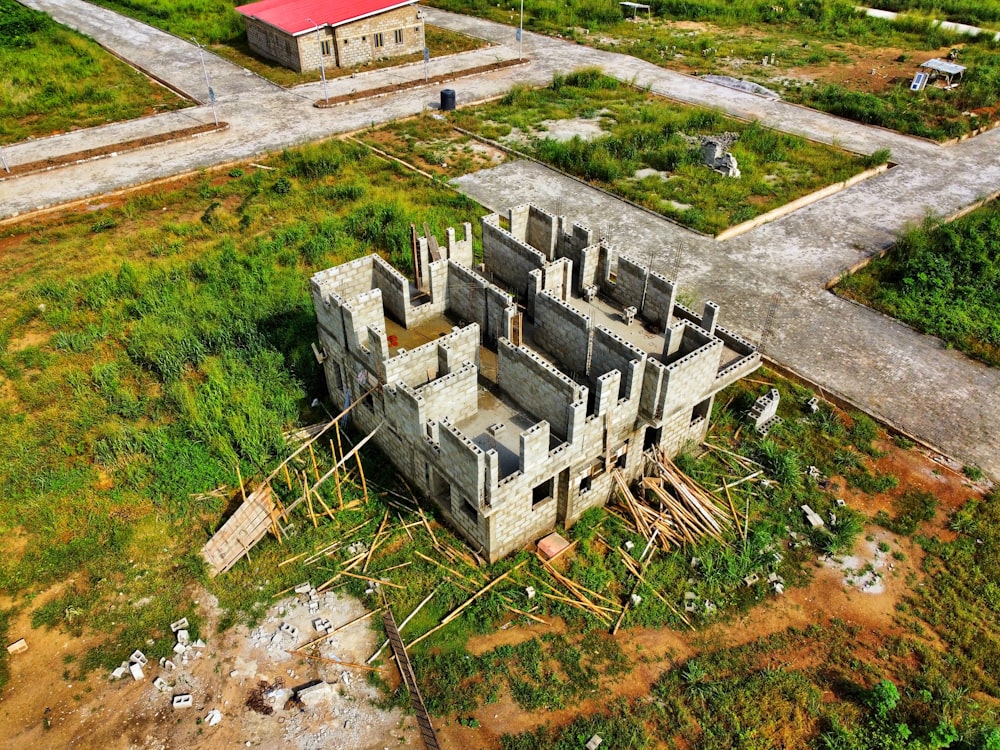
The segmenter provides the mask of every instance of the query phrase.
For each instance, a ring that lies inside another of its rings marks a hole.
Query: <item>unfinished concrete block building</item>
[[[587,509],[605,504],[613,491],[612,470],[619,469],[630,482],[641,474],[644,450],[660,445],[670,456],[705,436],[715,393],[760,366],[756,346],[717,325],[718,306],[708,301],[700,315],[676,303],[674,283],[598,241],[591,230],[528,204],[482,218],[483,265],[475,271],[470,224],[459,239],[451,228],[441,249],[433,238],[420,238],[414,255],[415,281],[411,281],[375,254],[315,274],[311,282],[325,375],[332,399],[340,405],[355,404],[350,415],[359,429],[369,433],[410,484],[431,499],[472,547],[493,562],[561,525],[570,526]]]

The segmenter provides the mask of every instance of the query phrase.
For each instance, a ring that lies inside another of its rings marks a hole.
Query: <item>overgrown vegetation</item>
[[[664,0],[652,3],[653,20],[630,21],[614,4],[590,0],[542,0],[525,7],[526,28],[630,55],[685,72],[722,74],[748,80],[778,91],[783,98],[852,119],[934,139],[957,137],[995,119],[994,109],[1000,94],[1000,45],[988,34],[970,37],[948,32],[924,18],[906,16],[895,23],[866,16],[855,4],[841,0],[814,0],[798,3],[746,0],[729,4],[720,0]],[[962,85],[950,91],[933,85],[916,94],[908,89],[919,59],[946,54],[952,48],[960,48],[960,62],[969,68]],[[433,5],[517,25],[518,5],[511,0],[497,4],[483,0],[433,0]],[[871,64],[874,49],[902,48],[902,59],[887,57]],[[856,63],[860,69],[854,75],[840,76],[833,64],[839,68]],[[889,69],[885,83],[868,72],[873,67]],[[957,0],[962,6],[972,7],[970,0]]]
[[[13,0],[0,0],[0,99],[3,103],[4,114],[0,121],[0,145],[71,129],[87,127],[188,106],[187,102],[108,53],[93,41],[53,21],[45,14],[28,8]]]
[[[71,577],[74,582],[32,614],[35,623],[77,630],[86,622],[112,635],[81,667],[114,662],[189,607],[186,586],[203,575],[198,550],[224,509],[221,497],[192,495],[235,483],[237,466],[249,478],[284,450],[282,431],[312,416],[308,404],[324,387],[309,345],[316,333],[307,279],[312,271],[376,250],[403,261],[411,221],[428,221],[438,232],[482,213],[470,200],[424,182],[415,190],[411,174],[370,156],[365,148],[328,142],[269,160],[276,172],[251,169],[242,176],[205,175],[170,188],[132,195],[116,206],[3,228],[0,241],[9,249],[2,260],[4,317],[0,322],[0,483],[4,487],[0,519],[8,551],[0,565],[0,587],[7,594],[40,589]]]
[[[504,750],[535,748],[578,748],[595,732],[617,746],[638,748],[682,745],[697,750],[749,750],[766,747],[787,747],[841,750],[961,748],[965,750],[992,750],[1000,739],[1000,732],[982,705],[943,683],[929,683],[919,668],[912,670],[906,665],[923,657],[923,646],[894,636],[883,641],[860,626],[836,619],[802,629],[794,628],[732,648],[711,648],[665,672],[653,685],[650,700],[615,701],[610,707],[556,729],[546,727],[503,739]],[[909,678],[914,683],[897,686],[896,681]]]
[[[949,224],[928,218],[922,225],[908,230],[886,255],[873,261],[861,271],[844,279],[837,287],[837,292],[901,320],[952,345],[973,356],[995,366],[1000,365],[1000,204],[992,202]]]
[[[517,86],[497,103],[459,111],[451,119],[461,127],[504,142],[562,170],[593,183],[698,230],[714,234],[731,225],[746,221],[813,191],[844,180],[870,166],[868,160],[754,123],[741,123],[714,111],[685,106],[636,90],[591,68],[555,78],[551,86],[542,90]],[[739,136],[730,149],[737,160],[743,176],[733,179],[704,166],[700,136],[732,133]],[[590,119],[605,132],[590,140],[575,136],[566,141],[548,136],[547,130],[556,120]],[[391,133],[413,131],[412,124],[389,125],[382,130]],[[421,138],[418,131],[404,141],[403,150],[413,149]],[[876,160],[885,161],[889,154],[881,151]],[[440,129],[432,120],[428,123],[432,132]]]
[[[1000,4],[994,0],[878,0],[870,4],[874,7],[900,12],[916,12],[940,20],[945,20],[985,27],[997,27],[1000,23]]]

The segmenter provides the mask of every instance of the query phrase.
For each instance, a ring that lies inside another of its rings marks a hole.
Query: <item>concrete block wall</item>
[[[328,292],[319,288],[315,284],[312,288],[313,303],[319,330],[326,333],[332,342],[336,342],[337,346],[341,348],[346,348],[347,344],[345,333],[343,317],[343,310],[344,300],[335,292]],[[334,350],[330,347],[323,343],[323,348],[328,354]]]
[[[417,8],[415,4],[336,27],[335,32],[336,63],[341,67],[352,67],[365,64],[372,61],[391,57],[421,52],[424,47],[423,21],[417,17]],[[395,31],[402,31],[402,42],[396,42]],[[381,35],[382,46],[377,46],[377,34]],[[318,65],[318,56],[313,67],[304,69],[316,69]]]
[[[374,268],[378,255],[371,254],[328,269],[320,271],[313,275],[311,281],[314,291],[314,296],[317,289],[327,293],[334,292],[344,299],[350,299],[360,294],[371,290],[375,285]]]
[[[571,248],[564,250],[560,250],[561,256],[571,262],[573,270],[572,292],[577,295],[582,295],[584,289],[591,286],[598,286],[598,273],[600,248],[594,245],[580,248]]]
[[[665,331],[670,325],[676,298],[676,283],[669,280],[661,274],[653,272],[649,274],[648,282],[646,286],[646,296],[641,314],[647,320],[655,323],[661,331]]]
[[[335,29],[328,26],[323,26],[318,29],[305,32],[294,38],[298,62],[297,71],[304,72],[321,69],[321,62],[328,68],[338,68]],[[328,50],[328,54],[323,54],[324,50]]]
[[[528,211],[525,235],[516,235],[538,250],[549,260],[554,260],[558,237],[558,229],[561,224],[558,217],[531,204]]]
[[[382,305],[382,295],[380,289],[373,289],[342,303],[342,311],[347,348],[352,351],[359,350],[363,347],[367,349],[369,327],[383,328],[385,318]]]
[[[437,469],[453,487],[458,487],[478,504],[482,503],[485,472],[485,458],[483,450],[454,426],[450,421],[443,420],[438,423],[438,435],[440,455],[436,464]]]
[[[451,373],[442,376],[424,385],[414,389],[422,420],[435,422],[447,421],[453,424],[462,418],[477,413],[477,369],[473,364],[467,362]]]
[[[472,268],[474,264],[474,254],[472,230],[471,223],[465,222],[463,225],[463,237],[459,240],[454,229],[450,227],[446,229],[446,242],[447,256],[448,260],[464,266],[468,268]]]
[[[445,347],[449,349],[449,359],[458,366],[466,362],[474,364],[478,363],[479,347],[479,326],[473,323],[461,328],[457,328],[448,334],[411,350],[401,350],[385,363],[386,382],[391,383],[403,382],[415,388],[437,378],[442,374],[440,348]]]
[[[371,285],[381,291],[384,311],[397,323],[404,324],[407,319],[406,308],[410,303],[410,287],[408,279],[380,257],[376,255],[373,257]]]
[[[299,45],[296,38],[285,32],[261,21],[251,18],[245,18],[248,42],[251,49],[262,56],[275,61],[282,65],[298,72],[302,71],[301,62],[299,58]]]
[[[520,295],[526,295],[529,283],[528,276],[530,272],[543,267],[546,261],[545,256],[512,233],[505,230],[500,226],[500,217],[495,213],[483,218],[482,223],[484,258],[484,263],[486,270]]]
[[[641,306],[643,291],[645,285],[646,269],[626,256],[618,256],[617,265],[614,269],[616,278],[615,283],[608,286],[606,293],[622,306],[634,306],[639,310]]]
[[[647,358],[647,354],[610,330],[603,326],[597,326],[593,334],[590,373],[592,379],[613,370],[618,370],[622,375],[620,399],[632,390],[631,380],[633,373],[629,365],[632,361],[643,363]]]
[[[508,323],[510,316],[507,310],[514,305],[513,297],[467,268],[458,264],[449,262],[448,267],[448,310],[460,319],[477,322],[483,332],[484,341],[491,342],[499,337],[506,337],[510,333]]]
[[[546,291],[536,298],[535,315],[534,343],[546,352],[563,369],[583,375],[588,372],[591,338],[591,317],[581,312]]]
[[[571,257],[571,253],[596,244],[594,233],[588,226],[574,222],[569,230],[566,229],[566,220],[561,215],[558,219],[557,236],[556,257]]]
[[[583,401],[585,406],[587,398],[587,389],[577,384],[529,349],[525,347],[514,347],[507,339],[499,339],[498,344],[498,382],[501,388],[527,412],[537,418],[548,422],[554,434],[563,439],[568,435],[570,425],[570,405],[575,402]]]
[[[679,411],[690,411],[694,406],[713,393],[718,367],[723,345],[721,340],[713,338],[701,347],[666,365],[665,369],[667,374],[664,392],[660,395],[663,399],[662,414],[669,416]]]
[[[565,258],[561,258],[546,264],[542,269],[543,273],[543,281],[542,290],[551,293],[560,299],[565,300],[571,295],[573,270],[571,261]]]

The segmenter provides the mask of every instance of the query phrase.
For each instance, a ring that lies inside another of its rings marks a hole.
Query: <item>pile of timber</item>
[[[638,484],[643,496],[636,497],[619,471],[615,470],[616,497],[628,513],[625,519],[630,520],[647,541],[654,541],[664,549],[695,544],[700,538],[711,537],[725,544],[724,534],[731,526],[736,514],[734,509],[723,507],[715,496],[681,471],[663,454],[649,454],[645,475]]]

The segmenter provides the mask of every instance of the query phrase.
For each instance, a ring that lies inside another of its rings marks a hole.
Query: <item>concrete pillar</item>
[[[714,335],[716,325],[719,312],[719,306],[712,301],[706,301],[703,310],[701,325],[702,328],[711,335]]]

